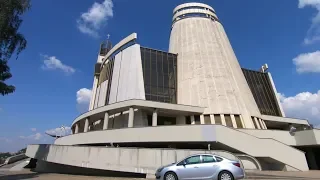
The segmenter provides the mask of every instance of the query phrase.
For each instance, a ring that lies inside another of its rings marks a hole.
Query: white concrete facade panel
[[[112,81],[110,89],[110,95],[109,102],[107,103],[111,104],[117,102],[118,87],[120,75],[121,63],[121,59],[122,53],[119,53],[115,55],[114,62],[113,72],[112,77]]]
[[[94,76],[92,91],[92,93],[89,106],[89,111],[93,109],[94,108],[96,93],[97,90],[98,76]]]
[[[101,65],[101,70],[103,66],[112,54],[114,53],[122,47],[129,43],[129,42],[133,41],[137,39],[137,33],[133,33],[131,34],[125,38],[123,39],[110,50],[104,58],[104,59]]]
[[[114,67],[113,72],[110,94],[109,104],[122,101],[133,99],[140,99],[145,100],[145,96],[142,66],[141,58],[140,45],[136,44],[129,47],[118,53],[115,57]]]
[[[99,98],[98,103],[98,107],[105,106],[106,104],[107,89],[108,87],[108,80],[104,81],[103,83],[101,83],[100,87]]]
[[[93,109],[97,108],[98,106],[99,99],[100,89],[102,87],[98,86],[98,88],[96,90],[95,96],[94,105]]]

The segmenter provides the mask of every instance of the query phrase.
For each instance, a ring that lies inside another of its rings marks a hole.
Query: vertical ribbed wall
[[[261,115],[251,92],[223,27],[216,17],[211,15],[213,11],[208,9],[200,10],[198,8],[192,9],[196,6],[203,8],[209,6],[198,3],[190,3],[190,8],[186,9],[182,9],[178,12],[175,12],[174,20],[170,38],[169,52],[174,53],[178,53],[178,58],[177,62],[178,66],[178,103],[190,105],[207,107],[204,114],[241,114],[243,118],[246,127],[249,128],[253,127],[251,116],[259,116]],[[191,14],[193,15],[197,12],[201,12],[200,14],[204,14],[208,17],[186,17]],[[187,7],[188,3],[180,6]],[[209,13],[202,13],[207,10]]]

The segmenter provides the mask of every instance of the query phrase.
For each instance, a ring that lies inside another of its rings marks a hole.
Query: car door
[[[179,180],[187,180],[196,179],[200,179],[201,175],[201,173],[199,173],[199,166],[201,163],[201,157],[200,155],[197,155],[189,157],[177,164],[177,172],[176,170]]]
[[[213,155],[201,155],[202,162],[198,165],[198,168],[199,178],[204,179],[212,179],[213,175],[215,175],[219,169],[219,167],[218,163]]]

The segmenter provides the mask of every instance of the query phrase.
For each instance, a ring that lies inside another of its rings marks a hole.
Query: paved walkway
[[[44,174],[32,172],[28,170],[18,171],[13,172],[0,170],[0,180],[55,180],[59,179],[60,180],[89,180],[87,179],[94,180],[134,180],[134,178],[124,178],[104,177],[82,176],[71,175],[59,174],[52,174],[44,173]],[[298,172],[269,172],[263,171],[265,172],[249,172],[247,173],[248,177],[245,179],[250,180],[319,180],[320,178],[320,171]]]

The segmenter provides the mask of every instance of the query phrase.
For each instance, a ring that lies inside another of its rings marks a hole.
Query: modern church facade
[[[95,68],[90,106],[89,111],[76,118],[72,124],[72,134],[67,136],[56,139],[54,145],[30,145],[27,150],[27,155],[32,158],[37,159],[44,169],[60,171],[64,166],[86,169],[111,170],[152,175],[158,166],[178,160],[191,153],[208,151],[241,160],[242,166],[246,169],[296,171],[306,171],[320,168],[320,161],[318,145],[320,144],[320,131],[311,127],[307,120],[285,117],[271,74],[267,70],[267,65],[262,66],[260,70],[252,70],[241,68],[222,25],[213,8],[205,4],[199,3],[185,3],[174,8],[169,47],[169,52],[162,51],[144,47],[138,43],[138,37],[136,33],[131,34],[112,47],[109,41],[102,44]]]

